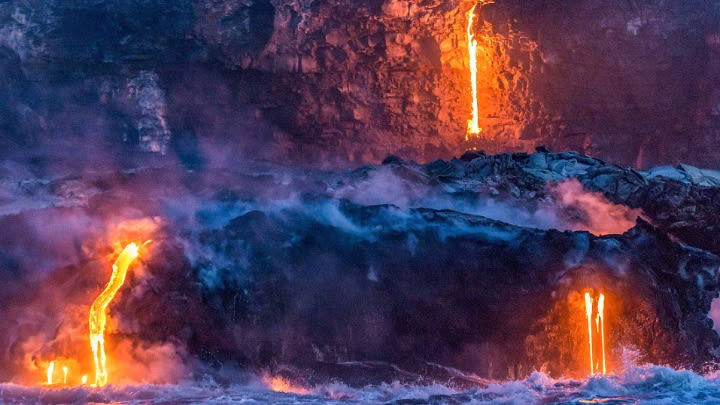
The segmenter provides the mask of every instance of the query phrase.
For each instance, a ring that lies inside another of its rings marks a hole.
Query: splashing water
[[[354,388],[339,382],[318,385],[308,389],[306,394],[273,392],[262,381],[241,385],[222,386],[212,383],[188,382],[176,385],[149,385],[109,386],[101,390],[81,386],[58,390],[39,387],[26,387],[13,384],[0,384],[0,404],[38,404],[131,403],[135,404],[180,403],[191,403],[200,405],[246,403],[317,404],[370,404],[393,403],[481,404],[573,404],[584,403],[609,404],[720,404],[720,375],[701,376],[690,371],[650,365],[645,366],[628,366],[624,372],[612,376],[598,375],[582,380],[556,379],[536,371],[526,379],[514,381],[491,381],[467,390],[459,390],[449,385],[434,383],[422,385],[391,383]]]

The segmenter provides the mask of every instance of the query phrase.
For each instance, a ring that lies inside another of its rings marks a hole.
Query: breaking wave
[[[110,386],[100,389],[80,387],[63,389],[53,389],[6,384],[0,384],[0,401],[5,404],[106,404],[229,404],[238,403],[323,404],[359,403],[450,404],[478,403],[489,404],[578,404],[585,403],[610,404],[720,404],[720,375],[713,373],[703,376],[690,371],[652,365],[629,367],[620,375],[598,376],[583,380],[555,379],[537,370],[524,380],[510,381],[495,381],[487,380],[470,389],[459,389],[451,384],[404,384],[399,382],[361,387],[352,387],[339,382],[318,385],[308,389],[306,394],[273,392],[258,378],[241,385],[220,385],[211,381],[182,383],[177,385],[144,385]]]

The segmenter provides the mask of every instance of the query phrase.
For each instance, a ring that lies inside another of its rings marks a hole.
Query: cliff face
[[[433,368],[440,364],[492,378],[520,378],[539,368],[554,376],[586,376],[587,330],[583,292],[606,294],[608,370],[621,371],[625,348],[638,350],[638,361],[697,369],[718,360],[717,308],[720,274],[717,213],[720,208],[720,173],[686,166],[681,169],[660,168],[645,172],[613,166],[580,154],[539,151],[533,154],[467,155],[463,158],[420,165],[394,158],[353,170],[296,170],[265,164],[243,169],[177,170],[173,167],[85,174],[52,179],[20,178],[0,182],[0,309],[0,347],[5,355],[0,377],[7,380],[24,372],[36,378],[39,370],[28,359],[83,356],[87,347],[87,309],[107,278],[117,240],[152,240],[113,302],[110,358],[146,364],[174,363],[173,374],[185,375],[176,364],[197,364],[197,358],[220,373],[234,364],[247,369],[294,369],[358,385],[428,377],[447,383],[448,379]]]
[[[206,0],[158,1],[53,1],[13,0],[0,3],[0,87],[4,103],[0,112],[0,128],[5,146],[59,139],[101,139],[113,146],[122,142],[140,150],[177,153],[190,161],[223,143],[233,145],[239,154],[325,163],[379,161],[389,152],[424,161],[454,155],[474,146],[489,151],[527,151],[542,143],[557,149],[574,149],[619,163],[643,166],[681,161],[712,167],[720,162],[720,154],[714,146],[720,134],[720,1],[620,1],[576,0],[557,4],[508,0],[477,6],[475,31],[479,40],[478,89],[481,135],[464,139],[471,103],[466,31],[471,1],[425,0],[416,2],[396,0],[239,0],[219,2]]]
[[[542,54],[539,69],[529,75],[530,94],[549,115],[525,126],[525,138],[543,141],[556,147],[576,149],[626,163],[646,167],[650,164],[690,160],[703,165],[717,165],[717,149],[711,146],[717,142],[718,128],[718,38],[718,2],[690,1],[651,1],[601,2],[584,0],[564,2],[562,7],[546,2],[498,2],[497,9],[488,12],[493,27],[501,27],[504,22],[513,21],[512,27],[535,38]]]

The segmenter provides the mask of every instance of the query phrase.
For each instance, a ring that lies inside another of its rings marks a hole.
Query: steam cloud
[[[113,371],[121,382],[176,382],[188,375],[189,354],[179,329],[165,339],[155,332],[144,332],[136,319],[145,304],[165,294],[174,295],[195,281],[210,291],[223,290],[247,276],[249,247],[221,254],[208,246],[206,237],[244,214],[259,211],[293,226],[299,215],[365,240],[375,239],[376,226],[358,223],[343,210],[344,201],[363,206],[386,206],[382,213],[394,219],[382,221],[408,236],[408,248],[413,250],[413,232],[423,232],[428,225],[419,215],[417,209],[449,210],[530,228],[590,231],[597,234],[620,233],[632,227],[639,212],[613,204],[599,194],[586,191],[575,179],[549,184],[543,194],[534,199],[496,196],[492,190],[470,196],[433,184],[418,166],[407,165],[400,168],[389,165],[360,168],[350,172],[302,171],[264,164],[227,170],[211,168],[227,162],[209,155],[207,170],[187,173],[181,165],[127,172],[86,172],[82,177],[36,177],[23,167],[34,167],[29,162],[17,164],[5,163],[0,222],[3,226],[0,272],[6,287],[0,289],[1,344],[7,364],[0,378],[26,382],[45,368],[52,355],[80,360],[73,367],[87,369],[86,310],[108,275],[107,267],[124,241],[158,240],[151,250],[168,253],[164,245],[180,246],[194,277],[186,273],[180,278],[188,283],[163,292],[159,281],[168,279],[141,263],[121,292],[111,314],[112,356],[124,359]],[[452,227],[440,226],[437,230],[442,237],[483,231],[508,240],[515,236],[499,230],[458,224]],[[164,260],[161,253],[153,253],[144,263]],[[368,269],[368,278],[378,278],[374,269]],[[182,305],[167,298],[167,305]]]

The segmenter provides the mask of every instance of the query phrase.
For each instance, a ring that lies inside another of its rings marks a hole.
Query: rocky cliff
[[[539,368],[555,376],[585,376],[587,369],[587,335],[583,292],[605,293],[608,366],[613,372],[622,369],[627,352],[636,352],[635,360],[699,369],[717,360],[720,343],[717,308],[720,273],[717,212],[720,207],[720,173],[691,167],[662,167],[644,172],[616,166],[575,153],[555,153],[542,149],[532,154],[519,153],[488,156],[471,152],[458,159],[420,165],[391,156],[381,165],[369,165],[350,171],[295,170],[266,164],[230,169],[188,170],[177,166],[85,174],[58,178],[5,177],[0,185],[0,286],[0,346],[5,364],[0,379],[37,376],[40,363],[59,356],[87,361],[87,307],[106,280],[116,244],[152,239],[111,307],[110,355],[117,363],[158,382],[205,370],[221,377],[234,368],[261,370],[296,370],[304,378],[340,378],[351,385],[423,378],[454,379],[440,364],[492,378],[520,378]]]
[[[720,127],[720,2],[697,0],[575,0],[559,4],[542,1],[501,0],[476,7],[477,22],[473,28],[480,43],[478,71],[481,137],[464,140],[470,104],[466,27],[473,1],[425,0],[415,2],[399,0],[253,0],[109,1],[83,0],[65,1],[7,0],[0,3],[0,98],[0,127],[4,149],[33,144],[107,144],[108,148],[173,153],[196,164],[219,150],[233,150],[232,157],[247,155],[329,164],[336,162],[379,162],[388,152],[424,161],[457,155],[472,147],[490,151],[530,151],[542,143],[560,150],[572,149],[635,167],[681,162],[715,167],[720,161],[717,145]]]

